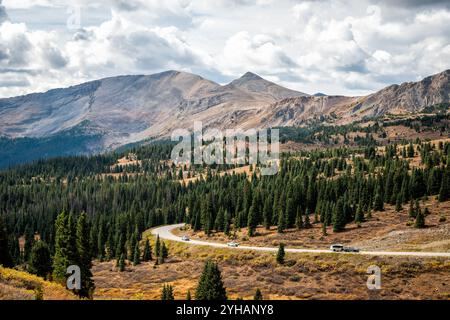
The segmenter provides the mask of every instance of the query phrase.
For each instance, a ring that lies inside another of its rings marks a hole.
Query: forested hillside
[[[442,139],[431,142],[415,139],[414,143],[404,140],[382,146],[373,135],[383,133],[386,128],[337,127],[321,129],[321,134],[309,135],[310,139],[328,136],[340,140],[332,134],[350,135],[354,131],[366,130],[364,140],[355,140],[330,148],[284,153],[280,160],[279,173],[273,176],[260,176],[258,168],[250,167],[237,175],[231,167],[202,165],[177,167],[168,160],[173,144],[165,143],[136,147],[123,152],[89,157],[72,157],[44,160],[0,172],[0,207],[1,219],[6,222],[2,237],[8,240],[2,242],[4,255],[9,254],[13,265],[28,265],[36,238],[46,243],[52,259],[53,269],[58,267],[59,250],[72,240],[61,239],[61,234],[73,233],[77,243],[83,243],[80,255],[84,255],[85,265],[89,269],[91,259],[107,260],[140,259],[142,250],[141,235],[147,229],[158,225],[186,222],[196,231],[201,230],[208,234],[221,231],[230,236],[241,228],[247,228],[248,236],[253,237],[257,226],[276,227],[279,234],[290,228],[307,229],[314,224],[320,224],[324,232],[342,232],[351,221],[362,225],[376,211],[383,211],[385,204],[392,204],[400,211],[403,206],[408,206],[410,217],[415,221],[411,227],[422,228],[426,225],[427,211],[420,208],[419,200],[428,196],[437,196],[440,202],[450,198],[450,140]],[[446,132],[447,125],[445,117],[433,130],[441,136]],[[286,136],[290,141],[297,129],[292,128]],[[187,184],[186,178],[198,177]],[[422,123],[418,131],[425,131]]]

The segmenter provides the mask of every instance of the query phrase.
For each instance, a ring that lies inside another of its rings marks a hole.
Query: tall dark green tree
[[[195,295],[196,300],[212,300],[216,301],[227,300],[226,290],[223,284],[221,273],[218,266],[214,261],[208,260],[205,264],[204,268],[197,287]]]
[[[425,216],[422,211],[422,210],[419,209],[416,218],[415,223],[415,227],[418,228],[425,228]]]
[[[51,274],[52,268],[52,263],[50,250],[47,244],[43,240],[35,242],[31,251],[29,260],[28,271],[41,277],[46,278]]]
[[[263,300],[263,296],[261,291],[258,287],[255,292],[254,299],[255,300]]]
[[[65,284],[67,277],[67,268],[71,265],[77,264],[77,261],[73,258],[77,256],[74,250],[73,241],[72,239],[73,233],[69,224],[69,215],[64,211],[57,216],[55,224],[55,253],[53,259],[53,279],[58,282]]]
[[[439,190],[439,194],[438,198],[440,202],[446,201],[450,199],[450,177],[449,170],[450,169],[446,168],[443,175],[440,188]]]
[[[13,261],[10,252],[8,242],[8,233],[6,229],[6,225],[3,218],[1,214],[0,215],[0,265],[2,265],[5,267],[12,267],[13,265]]]
[[[161,300],[174,300],[173,288],[172,286],[168,284],[164,284],[162,289],[161,296]]]
[[[158,234],[156,239],[155,246],[155,257],[158,259],[160,255],[161,247],[161,242],[159,236],[159,234]]]
[[[282,243],[280,243],[279,246],[276,258],[277,263],[282,264],[284,264],[285,260],[285,245]]]
[[[334,209],[333,216],[333,232],[339,232],[344,230],[346,225],[346,215],[344,210],[343,199],[339,198]]]
[[[143,261],[147,262],[152,260],[152,255],[150,243],[148,239],[147,238],[145,244],[144,248],[143,257]]]
[[[134,254],[133,265],[135,266],[141,263],[141,261],[139,243],[136,243],[135,250],[134,249]]]
[[[278,233],[283,233],[287,226],[286,216],[281,207],[280,207],[278,211],[278,222],[277,229]]]
[[[257,224],[257,219],[255,210],[253,206],[251,206],[249,210],[248,219],[248,224],[247,222],[248,230],[248,236],[252,237],[253,236],[254,236]]]
[[[120,257],[117,262],[117,266],[120,272],[126,271],[125,270],[125,257],[123,253],[122,253]]]
[[[82,212],[79,217],[77,221],[76,230],[76,242],[77,250],[79,261],[78,265],[79,265],[81,272],[81,289],[77,293],[82,297],[88,298],[92,298],[95,287],[91,270],[92,266],[92,253],[90,244],[90,232],[86,213]]]

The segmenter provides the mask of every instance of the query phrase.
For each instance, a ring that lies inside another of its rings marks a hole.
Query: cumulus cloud
[[[7,20],[8,18],[8,16],[7,16],[5,7],[2,4],[2,0],[0,0],[0,24]]]
[[[190,71],[224,84],[248,70],[297,90],[312,93],[319,91],[331,94],[359,95],[368,93],[393,83],[414,80],[450,68],[450,9],[447,1],[434,0],[425,2],[412,0],[389,1],[381,0],[290,1],[204,0],[117,0],[77,1],[81,6],[81,27],[76,30],[65,28],[67,16],[61,15],[72,3],[66,0],[0,0],[0,96],[9,96],[52,88],[119,74],[151,73],[172,69]],[[39,25],[32,17],[33,12],[46,13]],[[46,17],[51,23],[45,24]]]

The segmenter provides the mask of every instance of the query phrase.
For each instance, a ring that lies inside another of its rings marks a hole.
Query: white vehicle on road
[[[190,241],[190,238],[188,236],[184,235],[182,238],[183,241]]]
[[[227,246],[232,247],[237,247],[240,245],[238,243],[234,242],[231,242],[227,243]]]
[[[330,250],[334,252],[340,252],[344,251],[344,246],[341,244],[333,244],[330,246]]]

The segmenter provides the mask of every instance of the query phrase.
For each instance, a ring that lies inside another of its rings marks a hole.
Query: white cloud
[[[219,82],[226,82],[249,70],[293,88],[312,93],[319,91],[331,94],[364,94],[395,82],[411,80],[450,68],[450,8],[445,2],[437,0],[427,5],[414,1],[400,1],[393,10],[386,0],[371,0],[303,1],[299,2],[263,0],[256,1],[238,0],[166,0],[118,0],[76,1],[82,8],[82,30],[72,30],[65,28],[67,17],[60,14],[73,3],[66,0],[4,0],[0,1],[0,96],[9,96],[52,88],[119,74],[150,73],[171,69],[177,69],[194,72]],[[37,24],[33,12],[43,15],[41,24]]]

